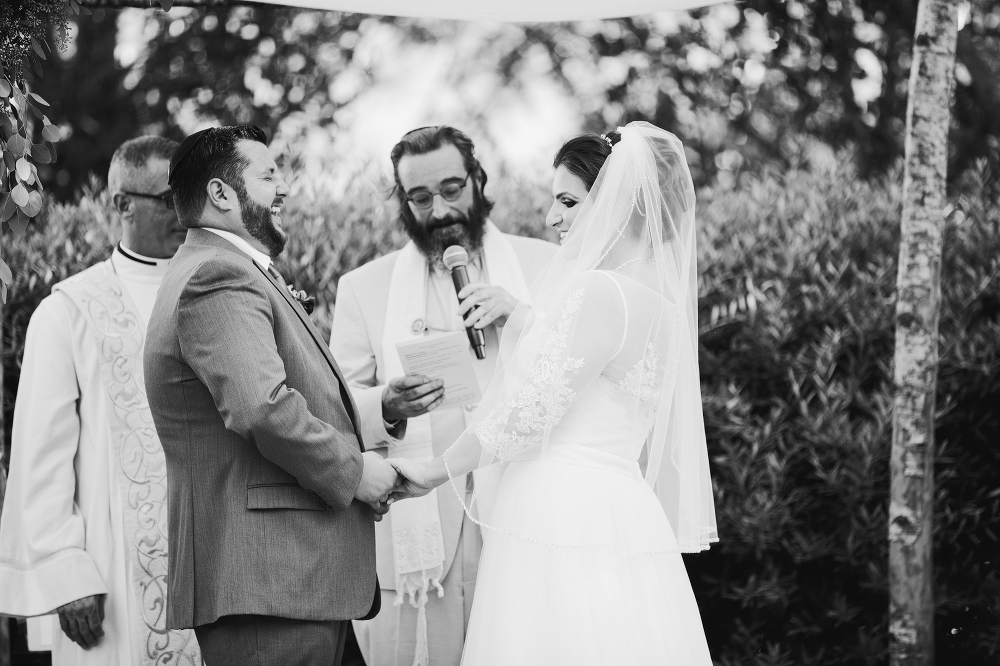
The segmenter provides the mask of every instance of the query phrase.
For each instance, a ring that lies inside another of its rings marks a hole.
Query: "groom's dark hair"
[[[239,143],[245,140],[256,141],[266,145],[267,141],[264,131],[253,124],[212,128],[202,130],[186,138],[175,151],[170,163],[168,182],[174,194],[174,202],[179,221],[185,227],[189,228],[197,226],[207,201],[207,184],[214,178],[219,178],[240,194],[246,193],[242,175],[249,163],[239,150]]]
[[[409,155],[419,155],[429,153],[451,143],[458,151],[462,158],[464,167],[478,184],[478,189],[474,190],[475,196],[481,207],[484,217],[490,213],[494,203],[486,197],[484,191],[488,176],[475,156],[475,148],[471,139],[462,131],[446,125],[419,127],[405,134],[393,148],[390,155],[393,167],[395,186],[393,190],[397,198],[402,216],[413,216],[407,205],[406,194],[399,178],[398,164],[402,157]]]

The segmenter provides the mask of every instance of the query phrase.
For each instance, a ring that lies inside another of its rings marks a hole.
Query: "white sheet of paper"
[[[396,344],[404,372],[408,375],[419,374],[444,381],[445,392],[444,401],[438,408],[459,407],[479,402],[482,396],[469,350],[469,343],[464,330],[433,334]]]

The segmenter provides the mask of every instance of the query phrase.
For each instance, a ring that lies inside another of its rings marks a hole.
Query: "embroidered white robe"
[[[10,477],[0,528],[0,613],[27,616],[43,615],[70,601],[95,594],[106,594],[104,636],[96,646],[86,651],[70,641],[54,621],[53,666],[125,666],[160,663],[202,664],[194,632],[165,631],[166,519],[166,467],[145,397],[142,373],[142,347],[155,293],[167,265],[142,265],[116,250],[111,258],[57,285],[36,310],[29,325],[15,409]]]

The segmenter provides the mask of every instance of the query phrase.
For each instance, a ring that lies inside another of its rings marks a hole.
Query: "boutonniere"
[[[314,296],[310,296],[303,290],[295,290],[292,285],[288,285],[288,289],[293,298],[302,306],[306,313],[311,315],[315,307],[316,300]]]

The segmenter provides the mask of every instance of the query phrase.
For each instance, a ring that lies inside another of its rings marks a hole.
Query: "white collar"
[[[247,255],[267,272],[272,262],[271,257],[255,248],[247,241],[243,238],[229,231],[206,227],[201,227],[205,230],[213,233],[221,237],[230,242]]]
[[[142,255],[128,248],[122,241],[115,247],[115,252],[128,259],[139,264],[154,267],[165,267],[169,262],[171,258],[153,258]]]

